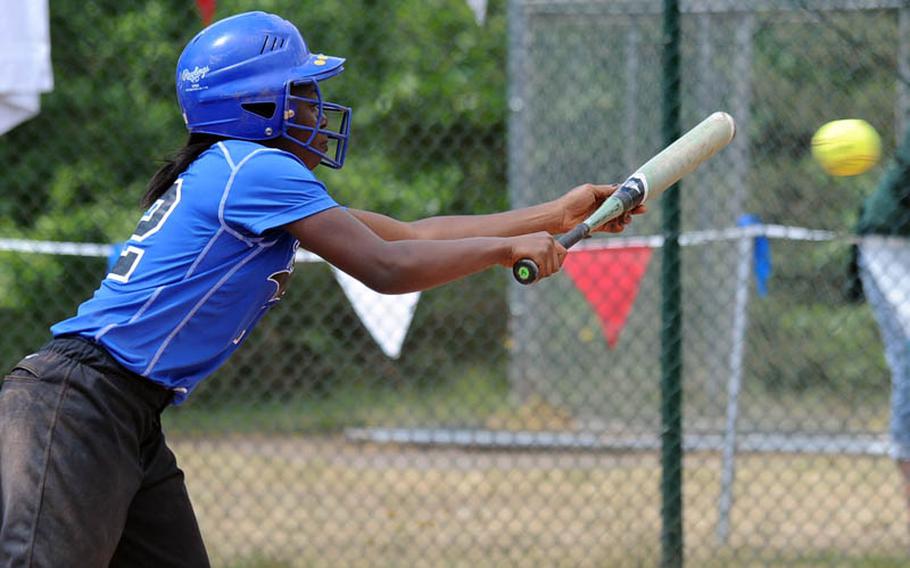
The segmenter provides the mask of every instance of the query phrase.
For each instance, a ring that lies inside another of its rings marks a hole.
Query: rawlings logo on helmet
[[[193,87],[196,87],[199,81],[203,79],[210,69],[209,66],[202,67],[196,66],[192,71],[185,69],[181,72],[180,79],[183,81],[192,83]]]

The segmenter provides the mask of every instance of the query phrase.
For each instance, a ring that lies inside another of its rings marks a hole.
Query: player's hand
[[[559,233],[567,232],[583,221],[589,216],[615,191],[620,187],[616,184],[597,185],[593,184],[584,184],[574,188],[554,202],[562,214],[560,224],[554,232]],[[620,217],[616,218],[596,229],[596,232],[620,233],[632,220],[632,216],[647,212],[647,205],[641,205]]]
[[[567,254],[566,250],[553,236],[546,232],[539,232],[508,238],[511,247],[510,258],[504,265],[509,268],[522,259],[530,259],[538,266],[540,279],[558,272]]]

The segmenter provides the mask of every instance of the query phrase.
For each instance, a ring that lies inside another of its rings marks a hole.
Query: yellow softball
[[[878,162],[881,154],[881,142],[879,134],[868,122],[860,119],[844,119],[828,122],[818,129],[812,138],[811,147],[812,154],[827,173],[836,176],[852,176],[866,172]]]

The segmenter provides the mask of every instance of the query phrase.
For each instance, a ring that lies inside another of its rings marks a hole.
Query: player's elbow
[[[413,268],[407,257],[399,256],[393,256],[371,263],[370,268],[357,277],[362,283],[374,291],[384,294],[401,294],[416,291],[420,288],[415,286],[415,280],[409,276]]]
[[[373,290],[382,294],[391,295],[404,294],[420,290],[404,282],[396,281],[389,281],[373,286],[368,286]]]

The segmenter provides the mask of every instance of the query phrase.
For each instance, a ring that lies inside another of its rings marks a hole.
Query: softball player
[[[523,257],[536,261],[543,277],[557,272],[566,253],[550,234],[567,230],[586,217],[615,187],[584,184],[551,203],[493,215],[431,218],[407,224],[379,214],[339,207],[312,171],[320,164],[339,169],[346,159],[351,109],[324,100],[320,84],[342,72],[344,59],[310,52],[295,26],[279,17],[255,11],[216,22],[190,41],[177,62],[177,97],[190,134],[187,145],[151,179],[144,202],[148,207],[107,277],[74,316],[51,327],[53,339],[39,351],[22,359],[4,378],[0,398],[0,566],[208,566],[208,560],[183,479],[160,427],[160,412],[170,404],[179,404],[241,345],[257,322],[283,296],[300,244],[380,292],[397,293],[428,289],[498,264],[509,267]],[[628,215],[606,229],[618,233],[629,220]]]

